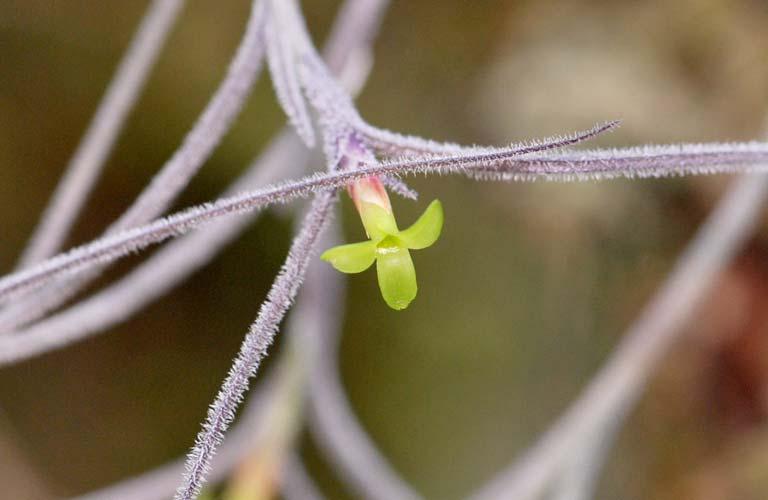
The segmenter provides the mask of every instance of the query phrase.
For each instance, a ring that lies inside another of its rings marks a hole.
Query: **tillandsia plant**
[[[337,246],[324,252],[320,258],[329,262],[338,270],[345,273],[359,273],[365,271],[376,262],[378,282],[383,298],[390,307],[396,310],[405,309],[417,295],[417,284],[414,266],[409,250],[419,250],[433,245],[440,235],[444,218],[442,206],[439,200],[434,200],[418,220],[406,230],[399,230],[385,186],[379,177],[371,176],[354,182],[347,189],[356,207],[369,240],[362,242]],[[366,151],[358,146],[361,157],[357,159],[349,153],[346,161],[363,162],[371,159],[366,157]],[[354,152],[355,143],[348,150]]]
[[[297,0],[254,0],[243,40],[219,89],[184,141],[131,208],[99,239],[55,256],[94,181],[142,79],[133,77],[130,67],[145,75],[182,1],[155,0],[113,88],[129,88],[128,99],[106,100],[100,116],[111,116],[108,137],[96,135],[87,141],[85,160],[74,159],[59,191],[17,271],[0,280],[0,364],[19,362],[99,332],[124,319],[207,262],[245,227],[243,220],[224,216],[253,212],[301,197],[314,196],[301,222],[284,263],[245,338],[185,462],[185,471],[175,498],[187,500],[198,496],[211,470],[213,458],[297,294],[328,221],[340,189],[348,189],[369,240],[330,248],[321,257],[343,273],[360,273],[375,264],[383,300],[394,309],[405,309],[417,295],[417,281],[410,251],[429,247],[439,238],[443,224],[443,208],[436,199],[408,229],[399,229],[387,191],[414,200],[417,194],[400,179],[407,174],[461,174],[473,179],[501,181],[601,179],[768,170],[768,142],[687,144],[573,151],[570,147],[613,129],[618,123],[610,122],[576,134],[501,147],[463,146],[385,131],[362,120],[347,89],[360,83],[370,61],[370,44],[387,0],[347,0],[323,57],[317,52],[309,36]],[[191,180],[234,121],[258,75],[265,58],[276,94],[298,139],[286,131],[244,177],[216,201],[158,218]],[[403,485],[371,447],[351,416],[340,409],[347,402],[337,394],[332,404],[318,411],[318,422],[332,415],[328,441],[359,496],[384,499],[419,497],[409,486]],[[118,258],[215,221],[219,223],[173,243],[118,282],[88,298],[52,314]],[[750,206],[734,204],[710,226],[726,231],[715,247],[717,260],[706,253],[692,273],[717,266],[744,231],[763,192],[736,198]],[[320,142],[328,171],[273,184],[277,171],[304,158],[299,139],[308,149]],[[632,377],[614,376],[608,380],[627,381],[622,393],[631,394],[641,385],[643,370],[635,370]],[[342,387],[332,374],[322,373],[316,378],[329,383],[314,386],[309,398],[321,398],[328,386]],[[574,428],[580,432],[588,422],[612,422],[616,420],[587,412]],[[689,297],[698,286],[681,279],[673,297]],[[522,498],[499,490],[482,498]],[[334,311],[311,311],[332,324]],[[151,498],[133,491],[123,498]],[[122,498],[111,493],[92,498]],[[612,400],[620,412],[622,398]],[[561,448],[569,452],[569,440]],[[614,366],[636,366],[629,362]]]

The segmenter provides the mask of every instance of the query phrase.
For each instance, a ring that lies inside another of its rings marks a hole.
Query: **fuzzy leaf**
[[[372,240],[358,243],[342,245],[334,247],[326,251],[322,254],[321,259],[327,261],[337,270],[346,273],[359,273],[364,271],[372,265],[376,257],[376,244]]]
[[[440,237],[444,219],[444,214],[441,202],[438,200],[433,200],[425,211],[414,224],[399,233],[398,238],[410,249],[422,249],[431,246]]]
[[[390,307],[397,310],[405,309],[416,296],[417,292],[417,286],[415,270],[409,251],[396,245],[390,246],[384,246],[380,245],[377,251],[377,272],[379,285],[383,298]]]

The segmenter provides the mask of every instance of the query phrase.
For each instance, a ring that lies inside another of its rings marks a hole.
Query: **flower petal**
[[[383,298],[390,307],[397,310],[405,309],[416,296],[417,288],[415,269],[408,250],[399,247],[380,248],[377,252],[377,272],[379,285]]]
[[[358,243],[342,245],[334,247],[326,251],[321,255],[321,259],[330,263],[333,267],[342,272],[347,273],[358,273],[364,271],[370,267],[376,258],[376,245],[372,240]]]
[[[396,222],[392,212],[386,210],[379,205],[372,203],[360,202],[360,215],[367,233],[371,239],[378,241],[389,235],[397,234],[398,230]]]
[[[399,233],[398,237],[409,249],[422,249],[431,246],[440,236],[443,224],[444,215],[442,206],[440,200],[434,200],[414,224]]]

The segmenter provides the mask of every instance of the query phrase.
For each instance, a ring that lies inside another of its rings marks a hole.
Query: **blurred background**
[[[526,448],[576,397],[671,268],[675,257],[733,178],[713,177],[572,184],[490,184],[450,176],[410,180],[422,195],[421,202],[394,201],[403,222],[414,219],[428,201],[439,196],[446,208],[446,227],[437,246],[414,255],[419,274],[420,296],[405,313],[389,311],[379,296],[372,271],[350,279],[342,345],[342,370],[349,397],[365,426],[398,470],[429,498],[461,498]],[[368,121],[395,130],[464,143],[502,143],[586,128],[596,121],[621,118],[624,126],[597,141],[602,147],[687,141],[746,140],[762,137],[768,109],[768,4],[761,0],[577,0],[393,0],[377,43],[375,67],[358,106]],[[185,453],[286,252],[291,232],[290,212],[269,212],[219,258],[173,293],[105,335],[0,371],[0,478],[4,498],[41,499],[80,493],[140,472]],[[688,328],[690,334],[671,351],[620,436],[600,484],[599,498],[646,499],[759,499],[768,497],[768,219],[722,278]],[[146,0],[2,0],[0,14],[0,270],[10,270],[54,188],[147,4]],[[123,211],[174,150],[218,84],[241,35],[250,1],[190,0],[70,242],[90,240]],[[243,169],[284,121],[267,79],[263,77],[235,127],[180,200],[177,208],[213,198]],[[308,465],[330,498],[349,498],[307,439],[303,445]],[[339,1],[304,0],[307,20],[318,41],[325,36]],[[344,198],[341,216],[349,242],[359,240],[363,233],[350,201]],[[131,257],[109,274],[114,279],[140,259]]]

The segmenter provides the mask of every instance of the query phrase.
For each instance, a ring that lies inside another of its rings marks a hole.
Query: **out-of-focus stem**
[[[603,439],[602,430],[618,426],[640,396],[654,368],[672,343],[684,332],[682,328],[718,276],[752,232],[759,216],[768,191],[768,176],[746,175],[738,178],[702,226],[681,256],[664,284],[625,335],[622,341],[582,394],[534,446],[520,460],[496,476],[471,498],[478,500],[489,500],[501,498],[534,499],[566,464],[565,460],[586,445],[584,440]]]
[[[265,456],[263,450],[268,450],[270,475],[258,475],[269,480],[260,484],[261,491],[274,492],[275,482],[291,482],[291,486],[309,491],[313,489],[307,477],[295,477],[303,472],[293,456],[293,439],[303,418],[303,401],[308,381],[309,365],[316,356],[317,344],[339,327],[343,289],[341,276],[329,269],[322,262],[313,262],[308,272],[307,280],[286,328],[289,341],[288,350],[281,355],[275,369],[256,389],[242,415],[214,459],[211,476],[212,481],[224,480],[232,471],[242,467],[243,461]],[[74,500],[164,500],[172,496],[185,466],[182,459],[143,474],[80,497]],[[323,244],[332,244],[337,240],[335,236],[323,240]],[[322,497],[316,496],[308,500],[315,500]]]
[[[279,368],[278,380],[273,401],[265,417],[257,431],[261,436],[256,446],[235,470],[227,490],[223,496],[224,500],[267,500],[276,496],[282,482],[282,475],[294,447],[296,438],[303,420],[303,404],[307,375],[308,361],[303,343],[296,338],[296,326],[289,324],[288,329],[290,333],[288,351],[284,355],[284,361]],[[296,320],[295,315],[302,312],[295,309],[290,322],[302,323],[300,319]]]
[[[304,419],[304,402],[307,395],[310,375],[314,372],[322,344],[335,335],[341,325],[344,286],[342,277],[320,261],[314,261],[309,267],[305,283],[286,326],[288,341],[277,376],[276,395],[265,419],[257,431],[259,435],[258,443],[237,470],[225,496],[225,500],[258,500],[272,498],[284,481],[284,475],[289,468],[297,434]],[[321,238],[320,245],[333,245],[339,241],[338,231],[330,231]]]
[[[323,500],[324,497],[304,466],[297,452],[294,452],[289,458],[285,465],[282,480],[282,486],[281,491],[282,495],[285,500]]]
[[[275,380],[271,372],[253,391],[245,408],[236,425],[230,433],[230,438],[220,450],[212,464],[211,480],[215,482],[225,479],[256,443],[255,429],[259,428],[274,392]],[[72,500],[168,500],[173,494],[178,483],[178,478],[184,471],[184,460],[181,458],[138,475],[71,499]]]
[[[107,234],[133,227],[152,219],[163,213],[199,170],[223,137],[244,105],[258,76],[263,56],[262,32],[264,19],[264,8],[261,0],[253,0],[251,12],[243,38],[228,68],[227,74],[202,113],[179,147],[125,213],[107,229]],[[23,299],[0,311],[0,331],[7,332],[38,319],[59,306],[75,295],[100,274],[105,266],[95,266],[78,278],[64,280],[55,286]]]
[[[64,175],[18,263],[19,269],[49,257],[58,251],[83,207],[124,124],[129,113],[135,104],[151,70],[178,15],[184,4],[184,0],[153,0],[111,82],[82,140],[67,167]]]
[[[17,359],[42,353],[60,346],[64,346],[103,332],[110,327],[131,317],[149,304],[185,281],[192,273],[205,265],[218,255],[222,249],[251,225],[259,214],[255,213],[247,217],[222,219],[207,227],[179,238],[165,246],[117,282],[66,309],[6,337],[0,337],[0,352]],[[244,175],[229,187],[227,194],[233,194],[272,182],[281,176],[305,170],[308,160],[308,153],[290,130],[284,130],[252,164]]]

